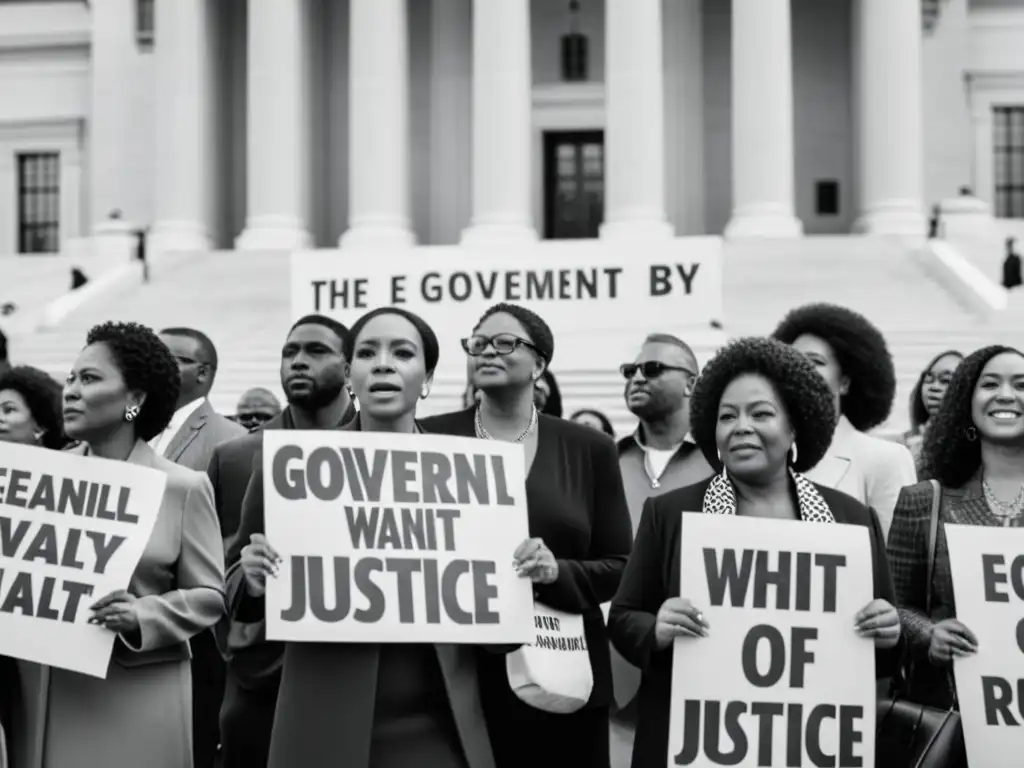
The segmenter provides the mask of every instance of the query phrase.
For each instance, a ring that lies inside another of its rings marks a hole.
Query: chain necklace
[[[522,443],[533,431],[536,426],[538,418],[538,412],[535,405],[531,405],[531,411],[530,420],[525,430],[516,438],[515,443]],[[490,440],[494,439],[483,426],[481,416],[481,411],[478,405],[475,414],[475,430],[477,438]]]
[[[1016,496],[1012,502],[1004,502],[998,499],[991,489],[987,481],[983,481],[983,488],[985,499],[991,512],[996,516],[1003,519],[1005,526],[1009,526],[1011,519],[1020,516],[1024,509],[1024,486],[1021,487]]]

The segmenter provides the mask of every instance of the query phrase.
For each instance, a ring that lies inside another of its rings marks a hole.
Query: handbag
[[[967,768],[966,750],[960,715],[958,711],[952,677],[948,673],[955,700],[948,710],[917,703],[906,697],[912,678],[912,662],[899,665],[893,679],[890,695],[878,703],[876,726],[876,768]],[[929,533],[925,606],[926,616],[931,614],[932,589],[942,488],[936,480],[931,480],[933,492]]]
[[[560,714],[572,713],[584,707],[590,699],[594,682],[582,615],[565,613],[535,601],[534,613],[535,641],[520,648],[506,656],[506,671],[511,689],[520,700],[532,707],[543,711]]]

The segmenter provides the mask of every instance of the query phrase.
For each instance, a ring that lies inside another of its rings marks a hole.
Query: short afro
[[[758,374],[771,382],[782,401],[796,436],[797,459],[792,468],[801,473],[817,465],[829,448],[837,422],[833,395],[825,380],[805,357],[780,341],[759,337],[748,337],[733,341],[720,350],[706,366],[696,383],[690,404],[691,433],[710,464],[717,469],[721,469],[716,442],[716,429],[719,405],[723,392],[732,381],[745,374]]]
[[[553,358],[555,344],[553,334],[545,321],[538,315],[532,311],[519,305],[508,303],[499,303],[488,308],[482,315],[474,328],[475,332],[488,318],[496,314],[507,314],[519,322],[524,328],[537,352],[548,366]]]
[[[974,476],[981,464],[981,449],[972,415],[972,401],[977,384],[985,367],[994,357],[1006,353],[1024,356],[1018,349],[1002,345],[991,345],[975,351],[964,359],[953,374],[950,384],[939,410],[932,418],[926,431],[922,454],[924,477],[937,479],[945,488],[959,488]]]
[[[41,370],[27,366],[17,366],[0,375],[0,391],[11,390],[18,393],[25,402],[35,423],[44,431],[42,445],[47,448],[57,450],[61,449],[67,441],[63,432],[62,403],[62,386],[48,374]]]
[[[102,344],[108,348],[129,390],[143,392],[146,398],[138,416],[134,421],[137,435],[140,439],[148,441],[160,434],[170,422],[175,411],[181,384],[178,366],[169,349],[151,329],[136,323],[107,322],[93,327],[87,335],[87,345]]]
[[[776,339],[786,344],[791,344],[802,335],[813,335],[823,340],[831,347],[842,373],[849,381],[849,391],[841,397],[840,410],[858,431],[867,431],[885,422],[891,411],[896,390],[896,379],[893,361],[884,338],[880,331],[862,315],[844,307],[822,303],[815,303],[796,308],[786,315],[772,335]]]

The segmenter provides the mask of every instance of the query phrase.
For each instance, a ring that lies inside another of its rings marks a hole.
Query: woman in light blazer
[[[843,307],[827,304],[809,304],[790,311],[772,335],[804,354],[830,386],[840,415],[831,444],[822,461],[804,474],[812,482],[844,492],[876,511],[884,536],[888,535],[896,502],[902,488],[916,482],[917,474],[912,455],[905,446],[867,433],[886,421],[891,411],[897,385],[894,366],[884,338],[878,329],[860,314]]]
[[[224,612],[222,540],[207,475],[180,467],[158,456],[147,443],[168,427],[181,384],[175,359],[150,329],[134,324],[109,323],[93,327],[64,387],[63,414],[66,435],[81,442],[69,449],[80,454],[156,468],[168,474],[166,488],[152,533],[127,590],[103,596],[91,605],[91,621],[117,634],[106,680],[55,668],[22,663],[23,699],[15,726],[19,731],[13,765],[19,768],[108,768],[112,766],[145,766],[149,768],[185,768],[192,767],[190,638],[218,621]]]

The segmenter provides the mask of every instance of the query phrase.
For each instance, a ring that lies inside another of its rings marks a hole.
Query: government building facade
[[[0,0],[0,256],[68,250],[118,220],[148,232],[150,247],[161,251],[288,250],[307,247],[441,245],[571,238],[721,234],[734,238],[859,233],[923,235],[931,207],[970,189],[1011,233],[1024,219],[1024,6],[1022,0],[89,0]]]

